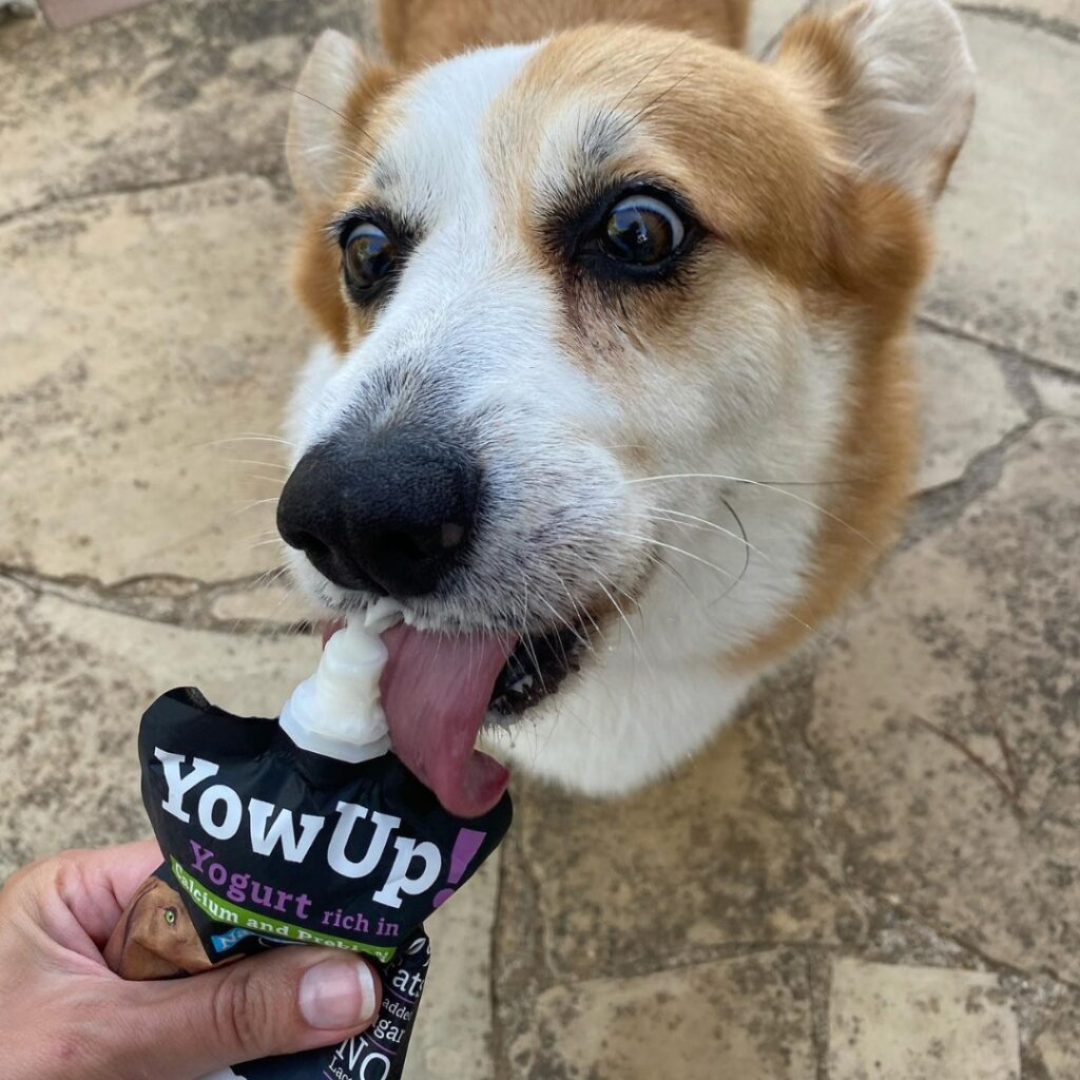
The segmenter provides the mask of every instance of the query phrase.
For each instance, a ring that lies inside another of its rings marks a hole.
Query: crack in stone
[[[1048,415],[1048,411],[1036,387],[1030,371],[1024,364],[1010,357],[999,356],[997,359],[1003,374],[1007,391],[1014,401],[1026,414],[1029,420],[1033,421],[1043,419]]]
[[[834,894],[844,896],[863,920],[860,935],[870,926],[876,913],[864,893],[849,882],[844,852],[844,844],[829,804],[829,795],[841,787],[827,777],[825,768],[809,737],[808,726],[814,714],[816,657],[808,653],[803,668],[792,670],[785,684],[766,690],[774,700],[772,706],[766,710],[766,721],[781,755],[785,774],[810,826],[809,841],[813,848],[817,867]],[[793,729],[797,739],[783,738],[782,729]]]
[[[138,575],[107,585],[86,575],[50,575],[19,566],[0,565],[0,579],[12,582],[37,596],[50,596],[73,604],[151,623],[169,625],[188,630],[204,630],[239,636],[274,636],[310,631],[310,624],[273,624],[264,619],[222,619],[212,613],[213,602],[231,594],[258,587],[268,576],[263,573],[211,582],[170,574]]]
[[[1051,969],[1044,967],[1029,971],[993,956],[958,933],[944,926],[928,916],[923,915],[911,909],[900,898],[881,893],[870,886],[864,886],[867,895],[894,912],[913,923],[924,927],[959,951],[977,960],[984,970],[1003,978],[1031,980],[1037,978],[1043,978],[1056,986],[1073,992],[1080,991],[1080,984],[1072,982]],[[951,970],[964,970],[953,965],[946,965]]]
[[[506,1028],[502,1015],[503,1004],[501,994],[499,953],[501,948],[503,911],[502,907],[503,895],[507,877],[507,859],[503,857],[499,858],[494,904],[494,914],[490,938],[490,960],[488,984],[488,993],[491,1013],[490,1056],[495,1080],[511,1080]]]
[[[728,941],[713,945],[702,945],[694,947],[692,955],[676,959],[656,961],[645,959],[630,963],[611,974],[591,976],[572,975],[564,972],[545,988],[554,985],[566,988],[587,987],[594,984],[619,982],[671,972],[679,972],[719,963],[788,950],[800,953],[805,950],[819,950],[823,948],[820,941],[778,938],[774,940],[756,941]]]
[[[967,508],[994,489],[1001,477],[1005,454],[1017,443],[1029,435],[1044,418],[1036,418],[1024,422],[1010,429],[993,445],[979,452],[969,460],[962,475],[957,479],[921,492],[912,499],[905,535],[897,545],[896,550],[906,551],[954,523]]]
[[[1080,1013],[1080,995],[1059,984],[1049,984],[1042,978],[1006,979],[1002,980],[1012,999],[1018,1017],[1020,1037],[1021,1080],[1056,1080],[1061,1080],[1060,1074],[1050,1074],[1038,1044],[1041,1037],[1061,1018],[1057,1011],[1069,1009]]]
[[[913,497],[908,515],[908,525],[905,535],[896,546],[896,550],[903,551],[910,549],[949,525],[953,524],[968,507],[995,488],[1000,478],[1006,453],[1033,432],[1040,424],[1048,422],[1078,423],[1074,418],[1049,413],[1045,413],[1014,427],[1004,434],[998,442],[974,455],[969,461],[962,476],[957,479],[922,492]]]
[[[833,887],[844,892],[869,919],[869,939],[836,947],[814,943],[778,942],[774,944],[804,950],[811,973],[811,999],[817,1069],[816,1080],[828,1080],[828,992],[822,988],[831,974],[830,962],[837,956],[850,956],[864,960],[873,956],[881,919],[888,912],[928,931],[939,941],[955,950],[957,955],[944,965],[948,970],[961,970],[965,957],[974,966],[1011,980],[1045,979],[1061,992],[1075,992],[1079,986],[1050,968],[1042,967],[1028,972],[995,957],[952,930],[912,910],[901,898],[883,893],[864,880],[857,869],[844,858],[847,842],[843,837],[837,812],[829,806],[829,795],[842,790],[810,740],[807,724],[813,713],[815,655],[807,653],[800,669],[792,672],[785,686],[773,689],[779,707],[787,712],[769,716],[776,734],[782,728],[793,732],[796,738],[781,741],[785,771],[813,827],[812,834],[820,863]],[[841,864],[837,875],[833,862],[838,858]]]
[[[830,1038],[830,1007],[832,964],[832,954],[827,950],[806,949],[805,954],[810,1001],[811,1045],[815,1063],[815,1080],[830,1080],[829,1060]]]
[[[1053,16],[1047,16],[1031,10],[985,4],[959,3],[955,6],[963,13],[1002,21],[1028,29],[1035,29],[1071,44],[1080,44],[1080,26],[1066,19]]]
[[[524,1030],[519,1018],[523,1002],[530,1013],[540,995],[558,981],[550,967],[545,942],[545,918],[540,906],[539,883],[525,851],[523,819],[528,809],[526,800],[519,802],[516,827],[503,844],[492,933],[490,993],[492,1001],[492,1057],[495,1080],[515,1080],[517,1073],[510,1056],[514,1034]]]
[[[782,26],[774,32],[766,44],[758,53],[756,59],[762,62],[770,60],[783,37],[790,26],[806,15],[810,14],[818,6],[818,0],[805,0],[798,10],[786,20]]]
[[[1021,1067],[1020,1080],[1055,1080],[1048,1071],[1042,1058],[1033,1048],[1027,1046],[1021,1038],[1020,1063]]]
[[[220,179],[249,179],[267,181],[276,192],[286,193],[290,190],[278,175],[271,172],[226,170],[138,184],[116,184],[83,192],[60,193],[36,203],[0,214],[0,228],[54,209],[86,202],[178,189]]]
[[[973,332],[965,330],[942,321],[932,316],[922,314],[916,318],[916,325],[923,328],[950,338],[982,346],[998,356],[1006,358],[1020,365],[1027,365],[1042,371],[1051,373],[1075,385],[1080,385],[1080,373],[1056,362],[1024,351]]]
[[[691,958],[676,960],[669,963],[643,961],[614,973],[576,977],[565,973],[543,987],[542,992],[553,987],[578,989],[627,981],[672,972],[689,971],[719,963],[775,953],[791,952],[801,955],[809,952],[842,955],[844,951],[837,947],[822,946],[820,942],[805,940],[788,940],[779,939],[762,941],[732,941],[717,945],[703,947]]]

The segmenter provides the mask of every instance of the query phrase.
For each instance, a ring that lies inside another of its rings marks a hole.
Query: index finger
[[[119,919],[122,912],[138,887],[163,861],[157,841],[149,840],[101,849],[72,850],[59,856],[59,870],[54,880],[57,894],[76,922],[98,947],[106,941]]]
[[[161,850],[156,840],[150,839],[102,849],[94,849],[86,852],[86,869],[99,877],[111,891],[121,908],[125,907],[139,885],[164,861]]]

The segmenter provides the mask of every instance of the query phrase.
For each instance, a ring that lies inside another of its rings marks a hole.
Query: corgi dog
[[[958,18],[946,0],[868,0],[792,22],[769,64],[742,55],[746,0],[382,0],[379,56],[332,30],[320,36],[297,84],[286,143],[290,170],[304,210],[295,281],[321,338],[299,382],[287,427],[295,458],[276,513],[294,574],[304,590],[339,618],[384,596],[403,604],[407,621],[389,632],[383,699],[396,752],[451,811],[471,816],[493,805],[507,783],[508,768],[475,747],[479,735],[504,758],[568,788],[597,795],[624,794],[684,762],[731,717],[750,688],[835,613],[898,529],[917,446],[910,322],[929,264],[933,207],[969,129],[975,72]]]

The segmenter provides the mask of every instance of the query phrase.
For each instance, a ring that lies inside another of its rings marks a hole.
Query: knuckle
[[[72,874],[78,871],[78,852],[67,850],[34,860],[14,872],[7,880],[7,885],[24,885],[34,884],[43,887],[50,887],[63,880],[70,880]]]
[[[62,856],[54,855],[32,862],[18,869],[7,878],[0,893],[0,903],[15,905],[16,909],[36,910],[43,896],[53,888],[60,872]]]
[[[216,1036],[221,1044],[243,1048],[263,1048],[263,1043],[272,1037],[275,1031],[272,1002],[266,988],[261,981],[255,978],[246,964],[240,964],[216,987],[212,1003],[212,1013]]]
[[[62,857],[58,855],[51,855],[33,861],[21,867],[9,876],[6,885],[11,886],[19,885],[44,877],[50,877],[55,871],[55,867]]]
[[[69,851],[64,851],[54,858],[47,867],[48,873],[48,879],[54,890],[61,895],[66,895],[70,892],[86,889],[87,881],[86,866],[78,859],[79,852]]]

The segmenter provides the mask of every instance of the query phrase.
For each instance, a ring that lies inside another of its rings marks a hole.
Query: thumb
[[[138,1041],[146,1050],[139,1063],[159,1064],[162,1077],[196,1077],[238,1062],[332,1045],[368,1028],[377,1013],[381,997],[380,981],[372,965],[353,954],[315,946],[280,947],[262,956],[245,960],[189,978],[150,984],[127,984],[134,995],[144,992],[138,1019]]]

